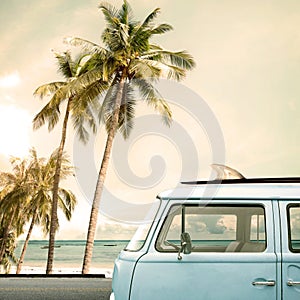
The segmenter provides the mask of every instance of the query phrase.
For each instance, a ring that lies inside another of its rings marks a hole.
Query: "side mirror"
[[[184,254],[190,254],[192,249],[192,245],[190,236],[188,232],[185,232],[181,234],[181,244],[182,250]]]
[[[185,232],[181,234],[181,247],[178,253],[178,260],[181,260],[182,258],[181,253],[188,254],[190,254],[192,249],[192,245],[190,236],[188,232]]]

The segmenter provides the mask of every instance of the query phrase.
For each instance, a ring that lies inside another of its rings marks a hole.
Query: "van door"
[[[199,206],[199,201],[185,201],[184,205],[171,201],[167,215],[160,223],[149,250],[137,263],[132,282],[131,295],[131,300],[170,299],[208,299],[253,300],[278,299],[276,291],[277,274],[276,269],[277,260],[274,249],[274,231],[271,201],[241,200],[227,201],[213,200],[214,205]],[[181,241],[180,236],[185,236],[185,241]]]
[[[282,292],[283,294],[282,299],[287,300],[296,300],[300,299],[300,202],[292,201],[294,202],[281,202],[280,206],[282,230]]]

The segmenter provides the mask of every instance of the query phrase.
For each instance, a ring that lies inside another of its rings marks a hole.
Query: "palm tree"
[[[14,251],[16,247],[16,238],[14,232],[10,232],[6,238],[5,249],[3,256],[0,262],[0,267],[4,269],[1,270],[0,268],[0,272],[1,274],[4,270],[5,273],[9,273],[10,272],[11,264],[17,262],[17,259],[14,254]],[[4,228],[0,227],[0,239],[4,238],[3,237],[3,229]]]
[[[32,157],[31,162],[31,178],[33,187],[32,192],[28,206],[26,209],[26,213],[29,218],[30,224],[17,266],[16,274],[20,273],[29,241],[31,236],[32,231],[35,225],[41,226],[45,234],[49,233],[51,214],[51,206],[52,200],[51,195],[53,184],[53,180],[55,172],[55,168],[57,157],[57,150],[53,153],[47,162],[42,158],[38,158],[35,149],[30,152]],[[76,203],[76,198],[72,192],[63,188],[59,188],[58,197],[58,206],[63,212],[68,221],[70,220]],[[69,160],[64,155],[62,158],[61,174],[61,178],[65,178],[74,172],[72,167],[71,169]]]
[[[93,80],[96,82],[101,81],[97,72],[90,72],[89,76],[85,76],[84,60],[88,54],[82,52],[74,61],[68,51],[62,54],[55,54],[58,63],[59,71],[66,81],[52,82],[41,86],[37,88],[33,95],[39,95],[41,99],[51,94],[51,99],[46,105],[35,117],[33,121],[33,125],[34,129],[38,129],[47,122],[49,131],[53,129],[59,120],[60,112],[60,108],[66,101],[65,113],[62,127],[60,144],[57,153],[55,171],[53,183],[52,198],[52,205],[50,225],[48,258],[46,274],[51,274],[53,265],[54,255],[54,249],[55,235],[57,228],[57,209],[59,197],[59,185],[61,174],[62,157],[66,140],[69,117],[72,117],[74,127],[77,131],[81,140],[86,142],[88,138],[88,132],[85,127],[87,123],[95,132],[96,128],[93,115],[93,111],[97,105],[97,95],[102,94],[102,85],[97,84],[93,89],[94,94],[90,93],[86,96],[86,91],[90,83],[89,77],[93,75]]]
[[[18,158],[12,158],[11,161],[13,172],[9,173],[2,172],[0,175],[0,187],[2,188],[1,192],[0,211],[1,222],[2,238],[0,244],[0,260],[1,262],[5,254],[7,241],[11,233],[15,231],[17,236],[22,233],[23,227],[26,221],[22,213],[28,201],[31,189],[30,185],[28,184],[29,176],[29,171],[28,166],[29,164],[27,159],[22,160]]]
[[[153,22],[160,10],[158,8],[149,14],[143,22],[134,21],[130,4],[125,0],[120,10],[107,3],[101,3],[99,7],[104,15],[107,25],[102,34],[103,47],[83,39],[77,38],[70,38],[66,40],[69,44],[82,46],[86,50],[90,50],[92,55],[86,64],[90,70],[100,70],[104,82],[108,82],[110,88],[107,92],[102,104],[100,115],[105,124],[108,135],[94,195],[90,218],[82,270],[83,274],[89,273],[96,228],[101,197],[111,152],[113,141],[117,130],[120,130],[124,137],[127,138],[133,125],[133,121],[135,113],[135,106],[137,102],[137,92],[148,104],[161,113],[166,124],[171,125],[171,112],[168,105],[155,88],[153,84],[160,78],[164,76],[170,79],[180,80],[185,77],[186,71],[192,69],[195,64],[193,59],[186,51],[172,52],[150,42],[151,38],[156,35],[164,34],[173,28],[168,24],[161,24],[157,25]]]

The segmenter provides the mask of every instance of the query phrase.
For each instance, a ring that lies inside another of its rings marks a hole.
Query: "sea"
[[[54,267],[54,271],[57,273],[80,273],[82,267],[82,263],[84,255],[85,245],[85,240],[56,240],[55,244]],[[93,254],[90,273],[106,273],[111,274],[113,269],[115,259],[116,259],[120,251],[125,248],[129,241],[127,240],[95,240],[94,245]],[[44,273],[46,268],[48,249],[48,240],[31,240],[28,245],[22,269],[22,273]],[[18,241],[17,246],[15,250],[15,254],[17,258],[20,256],[24,242],[25,241]],[[14,269],[13,267],[11,273],[13,273]]]

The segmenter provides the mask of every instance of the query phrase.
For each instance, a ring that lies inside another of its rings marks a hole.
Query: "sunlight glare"
[[[29,136],[29,132],[31,125],[31,118],[27,111],[24,110],[11,105],[9,106],[0,106],[0,154],[7,156],[12,156],[23,157],[28,154],[28,151],[30,147]]]

